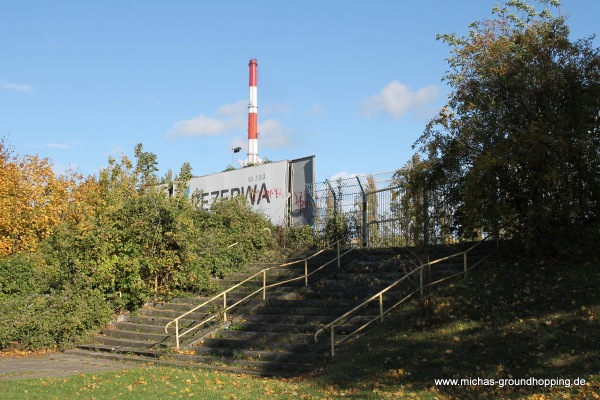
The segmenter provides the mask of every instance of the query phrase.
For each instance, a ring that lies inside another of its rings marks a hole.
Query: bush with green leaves
[[[0,258],[0,295],[47,293],[53,285],[55,285],[58,279],[58,271],[54,268],[49,267],[43,263],[39,253],[20,253],[10,257],[4,257]]]
[[[66,348],[80,342],[99,327],[107,323],[113,314],[101,291],[88,288],[70,286],[58,291],[53,291],[48,294],[20,294],[6,297],[0,300],[0,349],[13,348],[35,350],[56,348],[61,349]]]
[[[274,250],[273,226],[264,217],[253,212],[243,197],[222,200],[213,204],[209,213],[185,196],[185,179],[191,178],[191,168],[186,163],[175,181],[161,181],[154,175],[156,158],[138,145],[135,150],[136,165],[123,156],[119,162],[110,158],[108,167],[100,172],[99,178],[89,178],[80,184],[73,193],[72,212],[32,254],[21,254],[0,260],[0,348],[13,347],[28,349],[63,347],[77,338],[107,322],[111,313],[137,309],[150,300],[159,300],[190,292],[194,294],[206,294],[219,289],[211,278],[243,270],[248,262],[267,258]],[[175,196],[167,196],[169,186],[176,186]]]
[[[289,247],[293,250],[299,250],[312,249],[316,247],[319,242],[319,237],[315,231],[312,226],[305,225],[301,227],[292,227],[285,230],[285,235],[282,239],[286,247]]]
[[[57,269],[63,281],[70,282],[83,278],[90,286],[103,292],[113,303],[115,309],[136,309],[151,299],[170,297],[184,291],[207,293],[216,288],[210,282],[210,276],[222,277],[232,272],[241,270],[248,262],[266,257],[274,249],[270,223],[248,208],[244,197],[219,201],[212,206],[211,212],[195,208],[186,201],[169,198],[158,192],[151,191],[130,199],[105,216],[105,222],[83,231],[80,226],[66,226],[56,230],[43,246],[48,264]]]

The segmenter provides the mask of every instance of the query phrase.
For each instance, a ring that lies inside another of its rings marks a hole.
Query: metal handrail
[[[340,247],[341,242],[347,239],[340,239],[332,244],[303,259],[297,260],[271,267],[266,268],[258,272],[235,285],[227,289],[212,297],[208,300],[168,322],[165,326],[165,333],[168,333],[168,329],[170,325],[175,324],[176,349],[180,350],[180,338],[198,329],[207,323],[218,318],[219,314],[215,313],[210,317],[189,328],[180,334],[179,329],[179,320],[190,314],[222,297],[223,299],[222,320],[227,321],[227,311],[254,296],[262,291],[262,301],[266,300],[266,293],[267,289],[295,281],[305,279],[305,286],[308,286],[308,277],[324,268],[333,262],[337,260],[337,266],[340,267],[340,259],[354,249],[352,245],[349,250],[342,253]],[[280,268],[299,263],[304,261],[304,274],[297,277],[267,285],[267,272],[273,269]],[[227,304],[227,294],[239,287],[252,280],[262,274],[263,282],[262,287],[249,294],[245,297],[230,305]],[[334,246],[337,248],[337,256],[308,274],[308,261]]]
[[[422,292],[423,288],[434,285],[451,278],[462,274],[466,275],[467,272],[481,263],[496,251],[491,252],[470,267],[467,267],[467,254],[478,246],[493,236],[491,235],[465,250],[424,264],[422,263],[417,267],[392,284],[350,310],[315,332],[314,337],[315,342],[318,342],[318,335],[330,328],[331,357],[335,356],[335,325],[341,321],[346,321],[348,317],[366,306],[375,299],[379,299],[379,315],[370,320],[347,335],[338,342],[338,345],[344,342],[363,330],[377,320],[383,321],[383,317],[409,299],[418,291]],[[460,272],[425,285],[421,282],[419,287],[391,306],[385,312],[383,308],[383,295],[390,290],[395,287],[414,274],[418,272],[422,273],[424,268],[462,255],[464,258],[464,270]]]

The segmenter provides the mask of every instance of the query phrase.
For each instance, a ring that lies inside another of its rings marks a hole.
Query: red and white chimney
[[[259,164],[258,149],[258,140],[257,99],[257,59],[251,59],[249,63],[249,87],[248,126],[248,164]]]

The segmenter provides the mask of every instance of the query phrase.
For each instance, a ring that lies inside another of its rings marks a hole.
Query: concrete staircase
[[[288,283],[270,290],[265,301],[256,296],[228,315],[228,320],[216,322],[199,331],[183,342],[179,352],[172,350],[175,346],[174,335],[164,333],[164,326],[171,320],[207,300],[207,298],[177,298],[167,303],[152,303],[130,315],[123,316],[95,336],[92,342],[69,352],[97,357],[141,361],[190,367],[209,368],[247,374],[287,376],[309,372],[329,357],[329,340],[314,341],[314,334],[320,328],[400,278],[419,264],[415,255],[404,249],[388,249],[376,251],[356,250],[343,257],[340,269],[333,263],[311,278],[308,287],[304,287],[304,280]],[[349,319],[342,328],[336,330],[336,341],[344,340],[346,334],[376,316],[379,310],[379,302],[373,302]],[[413,278],[393,289],[385,298],[386,306],[403,297],[417,286],[419,278],[416,273]],[[431,277],[432,281],[463,269],[463,258],[432,267]],[[276,270],[267,283],[280,282],[303,273],[305,264],[301,263]],[[227,288],[270,265],[256,264],[245,274],[233,274],[219,282],[222,288]],[[190,326],[209,316],[218,304],[214,304],[189,315],[180,324]],[[336,252],[326,252],[310,261],[309,272],[335,257]],[[262,284],[262,279],[240,288],[231,296],[240,299]],[[437,258],[460,250],[454,248],[439,248],[433,256]],[[471,263],[486,254],[486,248],[469,256]]]

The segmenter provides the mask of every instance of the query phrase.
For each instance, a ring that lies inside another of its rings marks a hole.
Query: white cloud
[[[166,136],[172,138],[180,136],[200,136],[219,135],[234,132],[242,132],[247,133],[247,102],[243,100],[235,103],[222,105],[216,112],[216,117],[209,117],[202,115],[175,123]],[[281,148],[290,145],[290,129],[284,125],[277,119],[267,119],[261,122],[259,113],[259,124],[258,128],[259,136],[259,152],[261,148]],[[247,148],[246,141],[236,139],[232,147],[240,146],[245,149]],[[280,111],[285,111],[285,107],[281,107],[277,105],[273,108]]]
[[[217,115],[224,117],[239,118],[247,114],[248,106],[248,102],[244,100],[241,100],[237,102],[230,104],[226,104],[220,107],[217,111]]]
[[[293,110],[292,109],[289,104],[281,103],[277,103],[273,104],[264,106],[266,107],[259,108],[259,113],[262,113],[266,115],[275,114],[285,114],[289,113]]]
[[[169,137],[184,136],[198,136],[215,135],[224,133],[226,129],[226,124],[222,121],[214,118],[210,118],[203,115],[200,115],[194,118],[180,121],[174,124],[168,135]]]
[[[308,111],[309,115],[316,117],[319,117],[324,115],[325,114],[325,110],[323,108],[320,104],[315,103],[310,107]]]
[[[68,149],[72,146],[67,144],[61,143],[46,143],[45,146],[48,147],[58,149]]]
[[[399,118],[409,112],[416,112],[421,108],[436,100],[440,97],[439,87],[432,85],[414,91],[409,87],[397,81],[392,81],[377,94],[371,96],[363,101],[361,110],[364,116],[372,116],[381,112],[386,113],[394,118]]]
[[[260,122],[258,127],[259,135],[258,139],[259,153],[261,147],[272,148],[282,148],[291,144],[290,137],[290,130],[279,121],[274,119],[269,119],[261,123]]]
[[[291,145],[290,134],[290,129],[277,120],[273,119],[269,119],[259,124],[258,130],[259,132],[258,141],[258,147],[259,155],[264,155],[263,151],[265,148],[269,149],[283,148]],[[244,153],[247,154],[248,146],[247,136],[238,136],[231,141],[231,148],[240,147],[243,149],[237,155]],[[237,159],[237,164],[240,166],[245,166],[248,162],[247,158],[245,159]]]
[[[345,180],[346,179],[354,178],[357,176],[362,176],[365,174],[355,173],[350,173],[346,171],[341,171],[329,177],[328,180],[333,182],[338,180],[339,179]]]
[[[238,101],[238,102],[221,106],[217,111],[217,117],[215,118],[202,115],[189,119],[176,122],[166,135],[171,138],[179,136],[201,136],[218,135],[237,130],[243,129],[246,122],[245,115],[246,115],[245,108],[247,105],[245,101]]]
[[[28,85],[17,84],[9,82],[4,81],[0,81],[0,87],[1,89],[17,91],[25,93],[33,93],[34,91],[33,87],[32,87]]]

